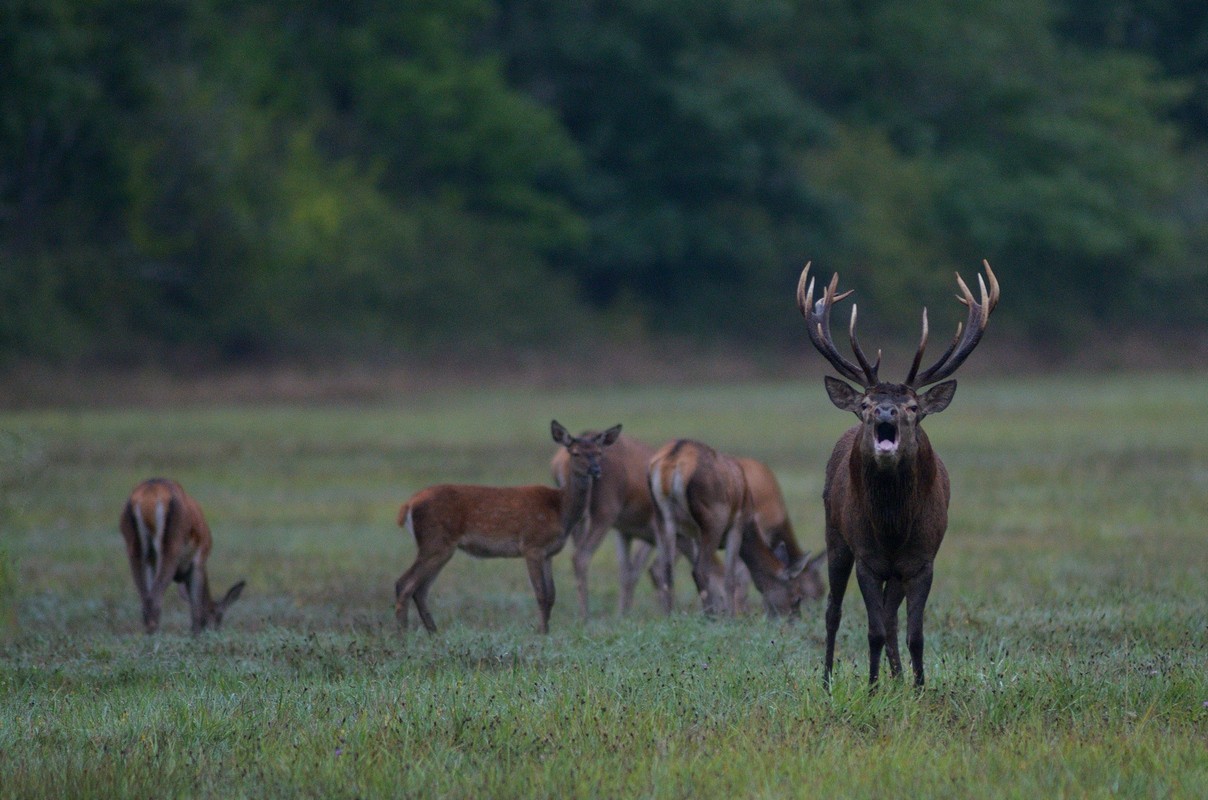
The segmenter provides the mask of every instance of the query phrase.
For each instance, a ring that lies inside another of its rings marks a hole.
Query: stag
[[[458,548],[476,557],[524,557],[538,605],[541,633],[549,633],[549,619],[555,597],[551,558],[561,551],[573,528],[580,524],[589,507],[593,485],[600,475],[602,453],[617,440],[622,426],[617,425],[601,433],[580,437],[571,436],[557,420],[551,421],[551,435],[568,453],[570,478],[560,490],[546,486],[495,487],[449,484],[434,485],[417,492],[399,509],[398,524],[413,533],[418,551],[414,562],[396,582],[396,617],[404,631],[408,625],[408,607],[413,599],[424,627],[432,634],[437,629],[427,606],[427,596],[433,581]]]
[[[206,564],[212,545],[212,535],[199,504],[174,480],[154,478],[138,484],[132,491],[122,511],[119,526],[124,539],[134,582],[140,598],[145,629],[148,634],[155,633],[159,627],[164,593],[171,582],[177,582],[190,605],[192,634],[196,635],[208,626],[218,628],[228,607],[238,599],[245,585],[242,580],[230,588],[221,600],[215,601],[211,595]]]
[[[858,389],[843,380],[826,376],[825,387],[834,406],[854,413],[860,421],[840,437],[827,464],[824,490],[825,528],[830,586],[826,614],[825,685],[830,687],[836,634],[840,623],[842,602],[853,565],[868,616],[869,684],[876,686],[883,649],[895,678],[902,674],[897,635],[897,614],[904,598],[907,606],[907,643],[916,687],[924,686],[924,611],[932,583],[934,561],[946,531],[950,489],[949,474],[919,423],[928,415],[944,411],[953,399],[957,381],[949,379],[979,343],[999,298],[999,285],[988,262],[983,261],[986,279],[979,277],[980,299],[975,297],[958,273],[959,301],[969,309],[966,322],[958,325],[953,341],[935,363],[920,371],[928,336],[927,311],[922,314],[922,335],[908,375],[902,384],[879,381],[880,354],[870,363],[856,337],[857,308],[853,305],[848,333],[856,364],[839,353],[831,336],[829,318],[833,305],[853,292],[838,293],[837,273],[815,302],[809,264],[802,270],[796,299],[812,343],[841,376],[863,388]]]
[[[694,549],[693,577],[707,613],[727,612],[733,614],[739,606],[739,558],[745,565],[757,589],[762,593],[769,616],[797,616],[801,600],[817,590],[817,577],[805,568],[812,563],[805,553],[789,566],[776,557],[760,529],[751,489],[741,463],[700,442],[682,439],[665,444],[651,459],[649,470],[650,493],[659,509],[658,558],[653,572],[661,589],[669,593],[677,539],[690,539]],[[710,582],[710,563],[718,549],[725,549],[724,591],[720,596]]]

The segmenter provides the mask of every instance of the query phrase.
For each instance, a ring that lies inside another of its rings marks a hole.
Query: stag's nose
[[[589,475],[593,478],[598,479],[601,475],[601,467],[598,461],[589,461],[588,468]]]
[[[875,413],[877,422],[895,422],[898,412],[897,406],[889,404],[880,404],[876,409]]]

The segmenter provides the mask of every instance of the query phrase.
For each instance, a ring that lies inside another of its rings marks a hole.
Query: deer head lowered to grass
[[[853,305],[849,330],[850,343],[858,365],[838,353],[830,334],[829,317],[834,304],[852,293],[837,294],[837,273],[816,301],[808,263],[801,274],[796,297],[812,343],[841,376],[863,387],[858,390],[845,381],[826,376],[826,389],[833,404],[856,415],[861,422],[840,437],[827,464],[824,497],[830,590],[826,612],[825,683],[829,688],[843,597],[853,564],[868,616],[869,683],[876,684],[883,649],[895,678],[902,672],[897,637],[897,613],[904,598],[907,604],[907,641],[916,687],[924,685],[924,610],[932,582],[934,560],[946,531],[950,489],[947,471],[920,424],[925,417],[945,410],[954,396],[957,382],[946,379],[958,369],[979,342],[999,297],[999,285],[988,262],[983,261],[989,286],[979,275],[980,301],[957,274],[961,302],[968,307],[968,317],[938,361],[919,372],[928,337],[927,312],[923,311],[921,340],[904,383],[890,383],[879,381],[880,352],[871,364],[856,339],[856,309]]]
[[[666,443],[651,459],[649,469],[650,493],[659,512],[657,555],[652,573],[661,594],[671,596],[672,569],[678,542],[690,542],[693,555],[693,578],[707,613],[735,614],[739,606],[740,574],[737,568],[740,559],[764,599],[768,616],[798,616],[801,600],[820,596],[822,588],[816,570],[818,559],[800,551],[789,527],[778,488],[765,485],[771,471],[752,459],[738,460],[697,441],[682,439]],[[717,549],[725,547],[725,559],[722,586],[711,580]],[[773,548],[793,553],[797,556],[789,564],[780,559]],[[776,528],[775,532],[760,530],[761,515]],[[756,506],[756,491],[764,501],[764,506]],[[753,487],[752,480],[762,483]]]
[[[211,532],[199,505],[177,482],[162,478],[154,478],[142,482],[133,489],[121,515],[119,526],[125,542],[133,579],[141,601],[143,621],[148,635],[159,628],[164,591],[172,581],[179,583],[190,605],[192,633],[196,634],[207,627],[220,627],[226,609],[239,598],[245,584],[244,580],[236,583],[221,600],[215,601],[210,592],[206,562],[212,546]]]

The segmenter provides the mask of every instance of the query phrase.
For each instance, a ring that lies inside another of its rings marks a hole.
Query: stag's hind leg
[[[842,614],[842,604],[854,562],[854,556],[851,550],[837,538],[828,544],[827,557],[829,584],[828,602],[825,615],[826,625],[826,645],[824,661],[824,686],[830,689],[834,657],[835,641]]]

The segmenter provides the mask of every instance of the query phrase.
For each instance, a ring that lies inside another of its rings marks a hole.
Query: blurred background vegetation
[[[857,288],[873,325],[915,328],[921,304],[948,306],[954,269],[969,277],[987,257],[1011,287],[996,322],[1010,335],[1066,352],[1105,334],[1181,332],[1178,343],[1204,343],[1208,293],[1208,4],[1166,0],[830,0],[442,0],[317,2],[313,0],[5,0],[0,9],[0,364],[228,363],[302,356],[471,352],[480,347],[558,348],[600,340],[720,342],[770,350],[803,341],[791,294],[805,259]]]

